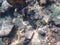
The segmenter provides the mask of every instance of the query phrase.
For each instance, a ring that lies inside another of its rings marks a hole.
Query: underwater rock
[[[2,4],[2,8],[5,12],[9,7],[13,7],[5,0]]]
[[[31,39],[32,35],[33,35],[33,31],[31,30],[32,31],[27,31],[25,35],[27,37],[25,38]]]
[[[40,4],[40,5],[45,4],[46,4],[46,0],[39,0]]]
[[[40,40],[39,39],[38,34],[39,33],[35,32],[34,36],[31,42],[32,42],[32,45],[36,45],[40,44]]]
[[[40,35],[44,37],[46,34],[44,31],[40,30],[39,33]]]
[[[1,28],[0,33],[0,37],[5,36],[7,36],[11,31],[13,27],[13,25],[8,22],[6,22],[4,21]]]
[[[60,6],[58,6],[54,4],[51,6],[52,13],[53,11],[52,15],[53,19],[52,20],[57,24],[59,24],[60,20]]]
[[[60,45],[60,42],[57,42],[57,45]]]
[[[12,45],[18,45],[16,44],[23,45],[29,45],[28,43],[32,43],[30,45],[48,45],[50,45],[46,43],[46,39],[47,38],[49,38],[47,37],[47,33],[51,31],[56,32],[58,31],[57,27],[52,27],[53,24],[51,24],[52,29],[51,27],[50,29],[48,23],[50,20],[51,15],[54,19],[52,20],[56,20],[55,16],[56,17],[60,20],[59,17],[60,19],[60,6],[55,4],[51,3],[51,6],[50,4],[49,6],[50,2],[54,2],[56,0],[38,0],[40,1],[34,0],[26,0],[27,4],[29,1],[29,3],[34,2],[30,5],[28,4],[27,8],[27,12],[24,7],[24,9],[22,9],[22,11],[19,9],[15,8],[16,6],[21,7],[19,5],[15,5],[17,1],[19,4],[22,4],[22,8],[24,4],[25,6],[25,0],[9,0],[9,2],[4,0],[2,4],[2,8],[3,10],[7,10],[8,8],[14,6],[12,7],[16,10],[14,12],[13,10],[14,16],[12,19],[8,17],[7,18],[5,14],[5,17],[2,17],[6,20],[2,21],[0,19],[0,36],[2,37],[3,36],[7,36],[9,33],[9,37],[7,39],[9,38],[11,41],[12,39],[11,44]],[[49,37],[51,37],[51,35],[53,35],[53,33],[51,33],[50,32],[50,36],[49,35],[49,33],[48,35]],[[34,33],[34,34],[33,38],[31,38],[33,34]],[[53,42],[55,39],[50,40]],[[10,2],[11,4],[13,6],[10,6]],[[39,6],[38,1],[40,4]],[[23,20],[24,15],[25,17]],[[24,30],[21,32],[19,31]],[[42,5],[43,3],[43,6],[40,6]],[[34,32],[35,30],[37,32]],[[10,35],[11,36],[11,40],[10,37]],[[47,41],[48,43],[50,41]],[[20,11],[22,12],[17,12]],[[25,10],[25,15],[24,13]],[[8,20],[7,22],[5,21]],[[21,18],[20,16],[21,14]],[[13,27],[13,31],[12,29]],[[23,2],[20,2],[21,1]],[[45,4],[47,5],[44,5]],[[9,12],[10,14],[10,11]],[[24,20],[25,19],[27,20]],[[50,39],[48,39],[47,39],[48,40]],[[20,44],[21,43],[23,44]]]

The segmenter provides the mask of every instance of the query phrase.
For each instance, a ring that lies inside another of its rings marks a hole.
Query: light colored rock
[[[25,34],[26,38],[31,39],[32,35],[33,35],[33,31],[31,30],[32,31],[27,31]]]
[[[5,12],[9,7],[12,7],[6,0],[5,1],[4,0],[2,4],[2,8]]]
[[[35,30],[35,32],[34,36],[32,40],[32,45],[36,45],[40,44],[40,40],[39,39],[38,34]]]
[[[8,22],[3,22],[0,32],[0,36],[7,36],[11,31],[13,27],[13,25]]]
[[[60,42],[57,42],[57,45],[60,45]]]
[[[40,4],[46,4],[46,0],[40,0]]]

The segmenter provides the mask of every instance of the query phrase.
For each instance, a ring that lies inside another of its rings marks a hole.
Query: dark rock
[[[44,31],[40,30],[38,33],[42,36],[44,37],[46,34]]]

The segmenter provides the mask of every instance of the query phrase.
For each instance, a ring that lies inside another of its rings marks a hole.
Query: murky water
[[[0,37],[0,45],[5,45],[4,41],[3,43]]]

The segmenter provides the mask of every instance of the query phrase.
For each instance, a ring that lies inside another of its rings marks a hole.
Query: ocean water
[[[3,40],[0,38],[0,45],[5,45],[5,43],[1,41]]]

